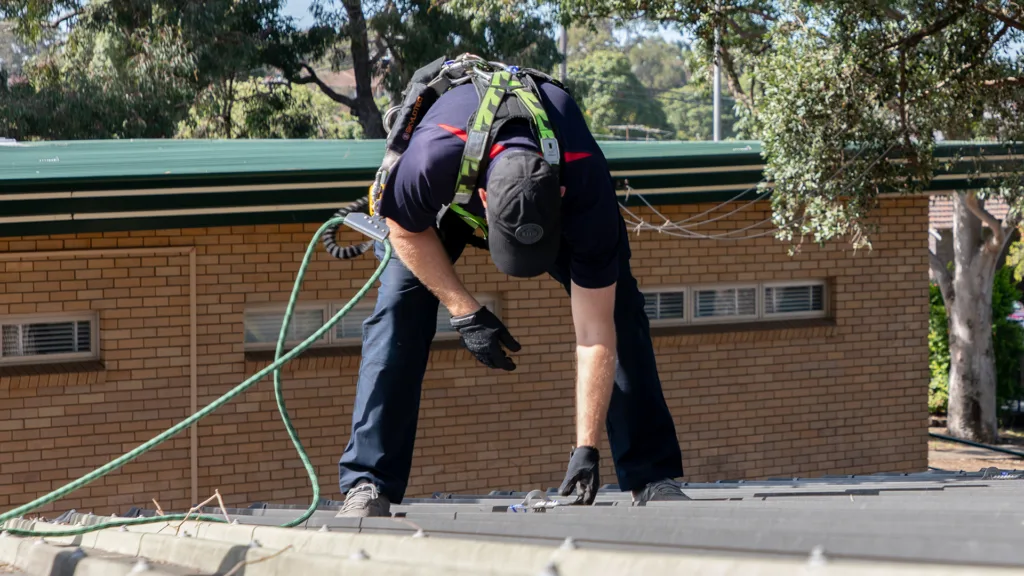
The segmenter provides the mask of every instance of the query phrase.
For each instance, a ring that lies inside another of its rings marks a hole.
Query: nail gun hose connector
[[[382,218],[378,216],[370,216],[361,212],[354,212],[345,217],[344,224],[379,242],[384,241],[389,235],[389,228]]]

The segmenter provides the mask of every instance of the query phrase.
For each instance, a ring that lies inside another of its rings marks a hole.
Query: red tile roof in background
[[[931,228],[936,229],[945,229],[952,228],[953,218],[953,204],[952,197],[948,195],[941,196],[933,196],[930,198],[929,219]],[[1005,218],[1007,213],[1008,207],[1006,203],[1001,200],[989,200],[985,202],[985,209],[997,218],[1001,220]]]

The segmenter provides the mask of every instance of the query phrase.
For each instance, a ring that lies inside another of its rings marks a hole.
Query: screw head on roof
[[[262,545],[258,540],[254,539],[252,540],[251,540],[248,546],[250,548],[260,548],[263,546]]]
[[[350,559],[358,561],[369,560],[369,556],[364,549],[360,549],[350,555]]]
[[[128,574],[135,574],[148,571],[151,569],[149,564],[146,559],[141,559],[133,565],[132,569]]]
[[[575,541],[572,537],[567,537],[563,542],[560,549],[567,550],[574,550],[578,548],[578,546]]]
[[[324,524],[320,527],[319,532],[329,532],[329,528],[327,524]]]
[[[119,529],[120,532],[128,532],[128,528],[126,525],[122,525]]]
[[[808,564],[812,566],[822,566],[826,564],[827,560],[825,556],[823,546],[819,545],[813,548],[808,559]]]
[[[414,533],[413,538],[425,538],[426,536],[425,532],[421,529],[418,529],[416,533]]]
[[[551,562],[537,575],[540,576],[559,576],[559,572],[555,563]]]

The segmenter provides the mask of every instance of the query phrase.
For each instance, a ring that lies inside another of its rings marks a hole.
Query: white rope
[[[640,193],[636,194],[641,200],[655,215],[663,220],[662,224],[656,226],[647,222],[620,202],[620,208],[633,220],[625,219],[626,223],[633,227],[633,231],[638,234],[642,230],[651,230],[674,237],[711,240],[750,240],[774,234],[774,229],[745,236],[733,237],[732,235],[751,230],[772,221],[771,217],[739,229],[717,234],[703,234],[692,230],[691,228],[726,218],[743,210],[767,197],[771,191],[763,193],[739,207],[723,215],[694,224],[688,227],[682,225],[700,216],[708,214],[736,200],[749,192],[753,188],[749,188],[737,196],[697,215],[678,222],[674,222],[658,210]],[[831,182],[858,158],[864,153],[863,149],[837,169],[825,182]],[[857,181],[886,156],[895,145],[894,142],[860,173],[855,181]],[[624,201],[628,201],[629,197],[635,192],[627,183],[627,193]]]

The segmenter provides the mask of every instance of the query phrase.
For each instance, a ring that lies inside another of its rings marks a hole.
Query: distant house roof
[[[929,218],[930,226],[934,229],[939,230],[952,228],[953,222],[953,200],[951,195],[937,195],[930,198]],[[997,218],[1001,220],[1005,218],[1008,210],[1008,206],[1002,199],[993,199],[985,202],[984,206],[987,211]]]

